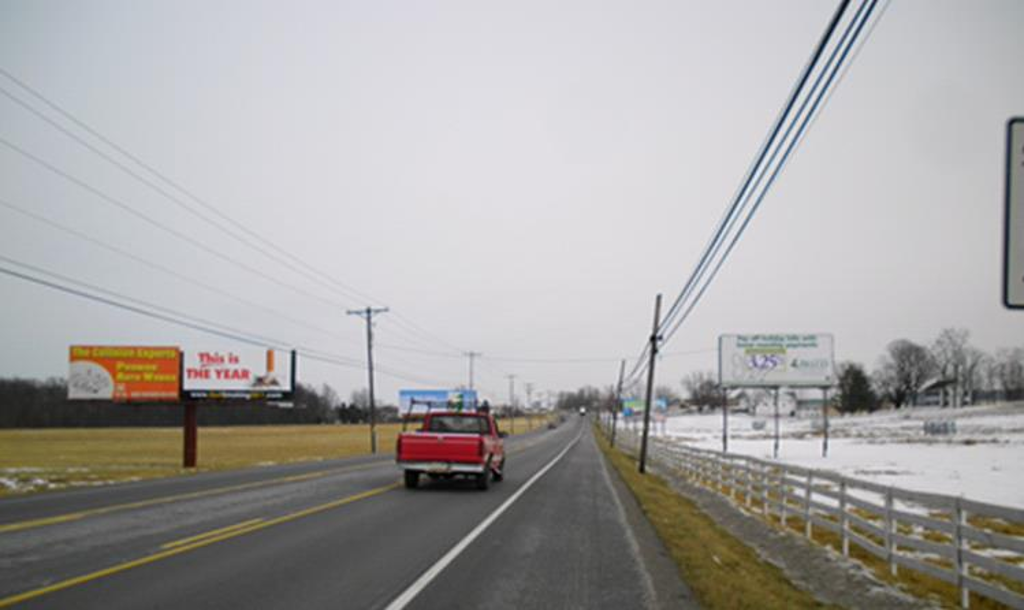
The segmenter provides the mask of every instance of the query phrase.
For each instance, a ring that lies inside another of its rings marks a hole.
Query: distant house
[[[925,382],[919,390],[915,406],[949,406],[957,404],[957,384],[955,378],[946,378],[936,377]],[[960,398],[961,404],[970,404],[970,397],[965,395]]]

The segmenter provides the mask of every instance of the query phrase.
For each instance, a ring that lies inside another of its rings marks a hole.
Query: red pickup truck
[[[438,412],[425,414],[420,431],[400,434],[397,439],[396,452],[396,462],[404,471],[405,487],[414,488],[419,484],[420,475],[425,473],[433,479],[461,476],[474,477],[478,489],[487,489],[492,476],[495,481],[501,481],[504,473],[505,459],[503,440],[505,433],[499,431],[493,417],[487,413]]]

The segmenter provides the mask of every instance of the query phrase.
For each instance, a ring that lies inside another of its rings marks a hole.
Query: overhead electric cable
[[[719,222],[688,281],[667,311],[658,331],[668,327],[666,323],[672,319],[692,285],[699,270],[707,264],[710,256],[716,251],[730,221],[736,213],[758,171],[761,167],[767,154],[775,145],[776,138],[782,126],[788,118],[808,79],[815,68],[834,31],[848,7],[850,0],[843,0],[838,4],[826,29],[801,72],[797,81],[755,156],[732,200]]]
[[[93,237],[88,234],[45,217],[15,204],[0,197],[0,206],[4,207],[46,226],[73,236],[97,247],[104,249],[175,278],[237,302],[262,311],[299,326],[346,341],[351,339],[333,331],[290,316],[284,313],[249,300],[210,284],[203,282],[164,265],[137,255],[129,251]]]
[[[45,279],[6,267],[0,266],[0,273],[28,282],[102,304],[175,325],[254,346],[285,350],[294,349],[304,357],[350,368],[365,370],[365,364],[358,360],[299,345],[291,345],[281,340],[263,336],[234,328],[130,297],[1,255],[0,260],[92,290],[110,296],[103,296],[57,282]],[[438,381],[408,374],[386,366],[380,372],[388,376],[417,383],[434,384]]]
[[[762,189],[754,200],[749,213],[741,224],[722,255],[718,260],[704,284],[666,335],[664,341],[669,341],[690,314],[717,275],[722,266],[745,231],[763,201],[765,196],[801,140],[811,119],[816,113],[830,86],[848,54],[877,4],[877,0],[864,0],[867,7],[862,19],[850,22],[853,29],[848,42],[839,55],[836,63],[831,68],[828,76],[821,90],[815,98],[807,113],[802,120],[796,132],[786,147],[785,151]]]
[[[0,73],[58,114],[129,160],[158,180],[212,213],[224,222],[219,222],[210,218],[161,187],[72,132],[9,91],[0,86],[0,92],[23,108],[98,156],[200,219],[268,258],[308,279],[349,299],[373,301],[377,300],[311,265],[223,212],[185,187],[98,131],[34,88],[0,66]],[[426,331],[407,317],[397,313],[397,324],[402,327],[404,332],[427,336],[431,342],[438,341],[452,345]],[[280,255],[271,253],[226,227],[225,223],[270,248]]]
[[[768,145],[763,147],[756,160],[757,166],[748,172],[739,191],[743,198],[742,203],[735,199],[725,216],[728,220],[717,228],[710,243],[713,247],[706,249],[697,266],[673,305],[672,312],[659,327],[659,334],[671,325],[671,330],[660,338],[660,343],[666,343],[674,334],[693,309],[742,235],[767,192],[802,137],[810,118],[814,117],[823,97],[829,94],[836,71],[840,68],[874,9],[877,0],[864,0],[851,20],[838,44],[834,48],[825,66],[819,74],[796,114],[790,121],[781,140],[775,142],[782,122],[778,120],[772,130]],[[752,197],[753,202],[739,228],[732,236],[725,251],[717,260],[711,273],[680,316],[679,312],[687,298],[691,296],[740,216],[733,211],[745,209]],[[846,6],[845,2],[839,6],[808,67],[814,67],[831,37]],[[799,87],[791,97],[781,117],[787,116],[806,83],[811,70],[805,69]],[[643,362],[643,352],[631,371],[630,380],[647,369]],[[781,149],[786,151],[773,171],[769,168]],[[758,194],[757,190],[762,179],[770,171],[770,177]],[[800,125],[795,135],[786,144],[790,133],[796,124]],[[813,99],[810,110],[804,116],[804,111]],[[772,150],[771,156],[765,161],[767,150]],[[827,78],[819,90],[819,85],[826,74]]]
[[[346,305],[322,297],[282,281],[228,255],[221,252],[182,232],[162,224],[131,206],[41,158],[0,136],[0,144],[28,159],[51,172],[84,189],[111,205],[160,230],[201,250],[248,272],[280,286],[321,302],[335,308],[342,308]]]

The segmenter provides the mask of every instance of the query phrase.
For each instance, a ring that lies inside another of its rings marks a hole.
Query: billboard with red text
[[[281,350],[250,348],[233,349],[206,349],[182,350],[182,392],[187,399],[281,399],[290,396],[294,388],[295,359],[294,352]]]

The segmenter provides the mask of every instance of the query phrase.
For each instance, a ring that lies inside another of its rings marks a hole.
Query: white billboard
[[[833,337],[829,334],[762,334],[740,335],[720,335],[719,342],[719,377],[723,387],[824,387],[833,385],[835,380],[833,357]]]
[[[182,352],[182,392],[189,399],[227,399],[232,398],[255,399],[278,399],[287,397],[292,393],[294,384],[295,357],[293,352],[272,349],[245,348],[241,349],[206,349],[186,350]]]

